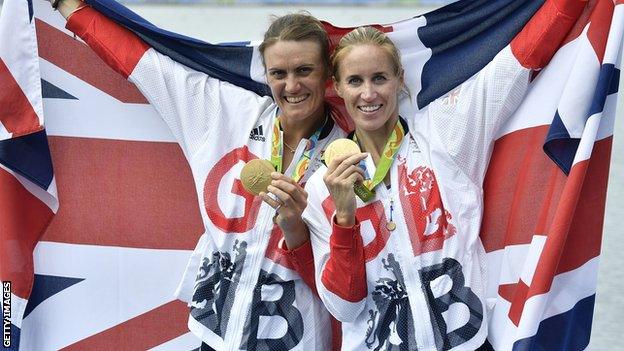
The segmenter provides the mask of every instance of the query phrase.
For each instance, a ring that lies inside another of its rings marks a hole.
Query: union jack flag
[[[25,350],[68,349],[129,349],[190,350],[198,347],[199,341],[186,331],[187,307],[172,298],[175,287],[198,236],[203,230],[189,168],[168,129],[134,86],[110,70],[87,46],[64,29],[64,20],[43,1],[6,0],[0,22],[0,178],[0,272],[2,281],[12,281],[12,348]],[[485,207],[480,239],[488,255],[488,306],[492,309],[488,340],[496,350],[579,350],[587,347],[591,329],[617,93],[624,22],[624,0],[595,0],[587,2],[564,40],[546,68],[535,72],[528,94],[507,125],[499,132],[484,185]],[[401,107],[405,117],[445,94],[449,104],[457,101],[453,89],[479,71],[502,49],[514,41],[530,40],[550,12],[578,4],[578,0],[460,1],[416,18],[380,27],[399,45],[413,102]],[[249,43],[213,45],[162,30],[112,0],[87,0],[90,5],[136,33],[151,46],[194,69],[261,94],[268,94],[256,48]],[[334,45],[350,29],[326,25]],[[329,92],[328,100],[340,107],[343,103]]]

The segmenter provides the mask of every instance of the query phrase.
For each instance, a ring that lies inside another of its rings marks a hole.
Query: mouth
[[[306,95],[292,96],[284,96],[284,100],[288,103],[293,104],[297,104],[302,102],[306,100],[310,95],[311,94],[304,94]]]
[[[372,105],[358,106],[357,109],[365,113],[373,113],[380,109],[383,105],[381,104],[375,104],[377,105]]]

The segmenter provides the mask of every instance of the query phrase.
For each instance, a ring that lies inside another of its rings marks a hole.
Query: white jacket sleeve
[[[547,0],[516,36],[509,45],[496,55],[490,63],[474,76],[455,89],[430,104],[428,117],[448,152],[455,162],[476,185],[481,186],[489,160],[495,139],[500,129],[511,117],[522,101],[528,88],[531,73],[546,66],[580,16],[587,2],[586,0]]]
[[[352,322],[363,312],[366,305],[367,289],[367,279],[362,238],[359,231],[359,224],[352,228],[342,228],[333,223],[334,207],[326,187],[322,180],[322,174],[327,170],[323,167],[314,174],[305,186],[308,193],[308,205],[303,213],[303,217],[310,230],[310,236],[315,260],[317,289],[320,297],[329,312],[338,320],[342,322]]]
[[[135,84],[168,125],[172,133],[189,159],[206,141],[216,142],[219,136],[223,137],[230,136],[234,133],[248,133],[251,128],[242,128],[241,121],[253,121],[272,105],[272,100],[228,83],[210,77],[204,73],[193,70],[154,50],[133,33],[112,21],[92,8],[86,7],[74,13],[67,22],[67,28],[79,36],[113,69]]]

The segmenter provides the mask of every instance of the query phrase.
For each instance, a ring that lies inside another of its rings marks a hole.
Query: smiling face
[[[337,69],[338,77],[334,77],[334,85],[339,96],[343,98],[346,107],[358,130],[369,132],[375,132],[386,133],[393,128],[398,118],[398,95],[403,83],[402,76],[397,75],[396,69],[388,52],[380,46],[371,44],[353,45],[339,61]]]
[[[267,81],[271,89],[273,97],[280,108],[282,116],[290,122],[301,121],[310,118],[322,119],[324,115],[324,102],[325,84],[327,73],[323,63],[320,45],[314,41],[289,41],[280,40],[266,48],[264,52],[264,62],[266,69]]]

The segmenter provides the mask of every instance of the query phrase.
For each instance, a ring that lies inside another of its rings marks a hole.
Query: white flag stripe
[[[259,51],[257,46],[259,43],[257,45],[253,45],[254,47],[252,53],[252,58],[250,66],[250,78],[257,82],[261,83],[266,84],[266,78],[265,71]]]
[[[584,122],[586,118],[592,103],[596,85],[600,72],[600,63],[592,46],[587,36],[588,24],[584,29],[577,42],[577,49],[573,58],[574,62],[572,69],[568,73],[565,79],[566,83],[558,104],[558,111],[562,121],[571,138],[579,138],[583,133],[585,126]]]
[[[3,140],[8,139],[12,137],[12,133],[9,133],[0,120],[0,140]]]
[[[527,285],[531,284],[532,280],[545,244],[547,240],[547,237],[543,235],[534,235],[530,244],[528,252],[525,259],[524,264],[523,270],[521,276],[522,281]]]
[[[488,341],[491,343],[495,350],[512,350],[513,344],[516,340],[514,335],[516,327],[511,321],[508,316],[508,312],[511,305],[509,301],[499,298],[496,303],[496,307],[491,310],[490,320],[488,324]]]
[[[582,133],[580,144],[574,159],[573,164],[590,158],[594,145],[594,141],[599,139],[600,136],[609,136],[613,134],[615,119],[615,112],[617,101],[617,94],[606,98],[605,105],[601,112],[596,113],[589,118],[585,124]],[[621,58],[620,52],[621,48],[621,38],[623,34],[624,25],[620,23],[624,18],[623,6],[617,6],[612,22],[606,46],[604,61],[613,63],[618,68]],[[577,86],[585,86],[586,82],[581,82]],[[589,86],[594,87],[595,83]]]
[[[51,136],[60,136],[144,141],[169,142],[175,142],[169,129],[151,105],[143,104],[123,103],[104,92],[68,73],[43,59],[40,59],[43,79],[56,86],[62,86],[65,92],[77,98],[77,100],[47,98],[45,102],[45,112],[56,117],[47,123],[46,128],[47,134]],[[88,105],[85,101],[89,101]]]
[[[16,326],[17,328],[21,328],[22,320],[22,316],[25,310],[27,304],[27,300],[20,297],[12,293],[11,294],[11,316],[10,320],[12,324]]]
[[[596,137],[596,141],[602,140],[613,136],[615,127],[616,112],[618,99],[618,94],[614,94],[607,96],[603,110],[599,127]]]
[[[497,138],[516,131],[528,128],[546,125],[550,125],[555,114],[557,112],[558,102],[567,82],[566,80],[560,78],[567,76],[574,66],[576,55],[581,38],[577,38],[559,49],[548,66],[543,69],[532,83],[530,88],[523,101],[514,114],[500,130],[497,136]]]
[[[598,113],[591,116],[587,121],[584,128],[578,148],[573,161],[573,165],[581,161],[589,159],[591,156],[600,124],[602,119],[603,113]]]
[[[400,50],[402,65],[406,68],[405,73],[405,80],[409,88],[414,101],[421,89],[421,77],[424,66],[427,61],[432,55],[432,51],[424,45],[417,34],[419,29],[427,24],[425,17],[418,17],[399,22],[393,25],[393,31],[387,34]],[[409,110],[404,109],[403,105],[401,111],[407,111],[414,110],[418,107],[414,104]]]
[[[508,316],[511,303],[499,297],[494,308],[489,325],[489,340],[497,350],[511,350],[515,341],[533,336],[537,331],[540,322],[546,319],[568,311],[572,308],[582,299],[595,294],[599,258],[595,257],[577,269],[557,275],[554,279],[551,288],[548,293],[532,297],[527,301],[523,311],[522,321],[527,321],[527,325],[515,326],[511,321]],[[530,313],[544,305],[549,306],[542,312],[535,314],[533,319],[526,318]]]
[[[597,279],[599,257],[595,257],[578,268],[571,271],[556,275],[549,291],[544,294],[531,297],[525,303],[520,324],[517,329],[516,340],[526,338],[535,335],[539,326],[540,321],[558,314],[563,313],[571,309],[582,299],[595,294]]]
[[[526,277],[523,276],[527,266],[536,266],[538,260],[547,236],[539,235],[535,235],[532,240],[531,244],[510,245],[503,249],[487,253],[487,261],[488,277],[498,277],[498,281],[488,281],[488,297],[497,296],[499,284],[516,284],[520,278],[532,280],[532,274],[526,274]]]
[[[615,7],[609,32],[609,39],[607,43],[604,56],[603,63],[611,63],[613,64],[620,61],[621,59],[622,41],[622,37],[624,37],[624,4],[620,4]]]
[[[34,253],[36,274],[75,278],[84,280],[58,293],[36,308],[24,322],[24,330],[29,330],[32,335],[22,339],[22,348],[37,350],[58,349],[117,325],[122,322],[152,310],[176,299],[173,295],[177,281],[173,279],[163,279],[163,277],[180,277],[191,252],[184,250],[158,250],[69,244],[49,242],[39,242]],[[66,309],[67,305],[75,308]]]
[[[0,15],[0,57],[23,92],[28,99],[38,117],[40,126],[43,124],[43,109],[41,95],[41,86],[38,61],[37,62],[38,51],[35,33],[34,21],[29,23],[29,18],[28,7],[21,2],[15,1],[8,1],[3,5],[3,9]]]
[[[64,33],[75,40],[85,43],[80,38],[76,36],[70,31],[65,28],[66,20],[56,11],[50,10],[50,3],[45,0],[32,0],[34,13],[36,14],[36,18],[56,28],[55,29]]]

